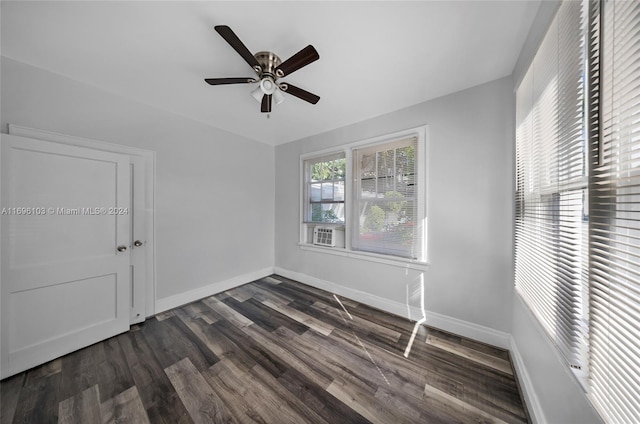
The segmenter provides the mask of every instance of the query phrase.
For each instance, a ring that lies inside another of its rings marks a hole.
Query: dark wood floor
[[[86,348],[5,380],[1,384],[1,423],[246,423],[391,423],[522,423],[528,420],[507,351],[442,332],[278,276],[272,276],[161,314],[123,334]]]

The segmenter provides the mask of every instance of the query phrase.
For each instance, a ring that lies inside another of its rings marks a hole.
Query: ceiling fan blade
[[[269,95],[265,94],[262,99],[261,106],[261,112],[263,113],[267,113],[271,112],[271,105],[272,95]]]
[[[248,49],[231,29],[231,28],[225,25],[219,25],[214,28],[231,46],[252,68],[260,68],[260,64],[254,56]]]
[[[282,83],[281,86],[286,86],[286,90],[283,91],[297,97],[310,103],[315,104],[320,100],[320,97],[314,94],[300,88],[292,85],[288,83]]]
[[[315,48],[311,45],[307,46],[282,63],[276,69],[276,76],[281,77],[288,75],[305,66],[319,59],[319,55]]]
[[[204,81],[211,85],[237,84],[246,83],[250,83],[257,82],[257,80],[253,78],[240,77],[238,78],[208,78]]]

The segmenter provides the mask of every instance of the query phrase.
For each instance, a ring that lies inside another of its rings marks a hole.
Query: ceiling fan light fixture
[[[282,93],[279,89],[278,89],[274,91],[273,96],[273,100],[277,106],[278,105],[281,104],[284,100],[285,99]]]
[[[261,87],[259,86],[251,92],[252,97],[259,103],[261,103],[262,99],[262,98],[264,94]]]
[[[260,82],[260,87],[262,90],[264,94],[270,95],[274,93],[275,90],[276,92],[277,86],[276,84],[271,77],[264,77]]]

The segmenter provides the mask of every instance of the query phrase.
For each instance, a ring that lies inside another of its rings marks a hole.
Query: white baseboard
[[[231,279],[213,283],[206,286],[160,299],[156,299],[155,306],[155,310],[156,314],[184,305],[239,286],[268,276],[273,274],[274,270],[270,267],[256,271],[231,278]]]
[[[522,391],[531,420],[535,424],[544,424],[547,422],[542,407],[534,389],[532,382],[514,338],[511,336],[509,349],[518,380]]]
[[[427,317],[423,317],[423,312],[418,308],[384,298],[327,281],[301,273],[276,267],[274,272],[279,275],[331,292],[388,312],[416,321],[426,318],[425,324],[462,336],[505,349],[511,349],[511,336],[507,333],[487,327],[430,311],[424,311]]]

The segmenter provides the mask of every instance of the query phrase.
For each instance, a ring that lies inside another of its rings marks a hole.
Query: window
[[[302,156],[303,187],[302,192],[301,246],[306,249],[313,245],[314,229],[323,227],[345,232],[337,238],[341,243],[330,249],[337,254],[356,254],[372,260],[389,260],[422,264],[426,262],[425,236],[426,222],[426,127],[421,127],[374,139],[361,141],[343,146],[340,151],[321,152]]]
[[[332,155],[309,159],[304,162],[305,176],[305,222],[328,223],[344,223],[344,218],[346,161],[344,152]]]
[[[354,171],[356,182],[354,193],[354,219],[358,229],[352,233],[352,249],[399,256],[415,259],[419,256],[416,223],[418,202],[416,196],[417,192],[415,166],[417,138],[410,139],[354,150]]]
[[[585,122],[583,76],[585,71],[583,53],[584,31],[584,14],[581,2],[570,1],[562,4],[516,94],[516,170],[515,275],[516,288],[535,314],[570,366],[577,371],[586,367],[586,346],[584,342],[587,332],[584,312],[587,300],[585,295],[587,261],[586,254],[588,223],[586,200],[587,172]]]
[[[580,368],[586,377],[582,382],[591,400],[605,421],[611,423],[640,422],[640,99],[640,63],[637,59],[640,48],[640,2],[619,0],[589,1],[582,2],[566,1],[562,5],[517,93],[516,176],[516,287],[573,369]]]

